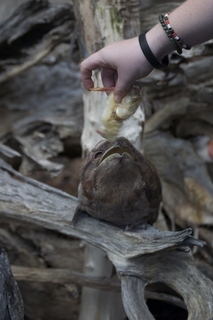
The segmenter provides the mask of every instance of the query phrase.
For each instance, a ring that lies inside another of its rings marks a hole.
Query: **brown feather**
[[[159,207],[161,200],[161,184],[154,166],[148,161],[144,157],[141,153],[137,151],[131,143],[126,138],[117,138],[115,142],[104,141],[99,142],[83,161],[80,168],[79,203],[79,208],[87,212],[92,217],[108,221],[120,226],[124,226],[142,223],[147,223],[152,224],[157,220]]]

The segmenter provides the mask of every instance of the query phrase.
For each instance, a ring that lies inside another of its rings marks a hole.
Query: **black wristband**
[[[156,59],[149,46],[146,39],[146,32],[139,35],[139,42],[141,49],[143,52],[146,58],[152,66],[156,69],[162,69],[168,66],[169,62],[169,59],[167,54],[162,60],[162,63],[161,63]]]

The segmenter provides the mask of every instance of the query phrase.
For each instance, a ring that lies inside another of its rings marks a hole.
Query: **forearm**
[[[138,37],[113,43],[92,55],[81,64],[81,75],[83,83],[88,89],[93,87],[92,75],[92,71],[101,67],[101,74],[104,87],[116,87],[114,92],[116,101],[119,103],[131,87],[135,80],[146,77],[153,69],[153,64],[144,52]],[[181,39],[184,43],[190,47],[205,42],[213,37],[213,30],[212,26],[213,14],[213,0],[187,0],[169,15],[169,21],[174,31]],[[172,44],[160,23],[146,33],[146,40],[148,45],[154,56],[157,60],[161,60],[166,55],[176,50],[174,44],[179,47],[177,43]],[[170,37],[172,41],[174,40]]]
[[[172,12],[169,16],[169,20],[172,27],[176,33],[187,45],[191,47],[198,44],[202,43],[212,38],[213,38],[213,26],[212,28],[213,20],[213,0],[187,0],[180,6]],[[165,55],[170,53],[175,50],[168,38],[165,32],[160,24],[158,24],[147,33],[147,41],[150,47],[157,58],[161,58]]]

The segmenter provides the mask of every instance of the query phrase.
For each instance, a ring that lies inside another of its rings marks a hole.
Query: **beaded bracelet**
[[[159,20],[170,41],[175,48],[178,53],[181,54],[182,54],[182,49],[178,43],[172,35],[172,34],[164,20],[164,16],[162,15],[160,15],[159,18]]]
[[[183,42],[180,38],[174,31],[170,24],[169,19],[168,17],[170,13],[166,13],[165,16],[161,15],[159,16],[159,20],[170,41],[175,48],[178,53],[181,54],[182,52],[182,48],[187,49],[185,50],[190,50],[191,48]]]
[[[166,13],[164,16],[164,20],[173,37],[181,46],[183,48],[187,50],[188,50],[192,49],[182,41],[180,37],[176,34],[171,26],[170,22],[169,21],[169,14],[171,13]]]

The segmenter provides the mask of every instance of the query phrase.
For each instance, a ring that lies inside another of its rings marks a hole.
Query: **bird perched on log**
[[[152,164],[137,150],[134,147],[126,138],[120,137],[113,142],[106,140],[99,142],[83,161],[80,168],[80,179],[78,200],[79,204],[78,208],[86,212],[93,217],[107,221],[119,226],[125,226],[127,227],[145,223],[152,224],[157,220],[160,202],[161,202],[161,184],[156,170]]]

